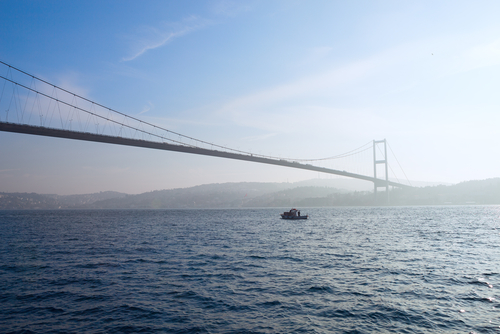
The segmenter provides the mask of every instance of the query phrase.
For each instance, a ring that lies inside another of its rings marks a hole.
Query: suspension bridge
[[[122,145],[179,152],[269,164],[342,176],[373,182],[375,195],[378,188],[385,187],[388,195],[390,186],[404,188],[412,185],[389,180],[388,171],[390,167],[387,158],[387,143],[385,139],[366,144],[356,149],[339,155],[318,159],[303,159],[257,154],[212,143],[178,133],[125,114],[97,103],[10,65],[0,61],[0,131]],[[349,157],[367,151],[373,151],[373,175],[367,175],[315,165],[311,163]],[[383,167],[382,171],[383,177],[376,177],[379,165]]]

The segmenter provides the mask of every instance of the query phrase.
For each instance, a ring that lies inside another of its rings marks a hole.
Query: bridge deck
[[[172,151],[210,156],[247,161],[288,167],[302,169],[360,179],[372,182],[378,186],[386,186],[386,184],[396,187],[402,187],[406,188],[410,186],[395,182],[378,179],[368,176],[337,170],[320,167],[283,160],[265,158],[257,156],[240,154],[188,146],[178,145],[126,138],[88,133],[27,125],[23,125],[12,123],[0,122],[0,131],[27,134],[79,140],[122,145]]]

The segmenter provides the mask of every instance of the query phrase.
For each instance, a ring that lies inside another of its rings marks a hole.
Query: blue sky
[[[124,113],[196,138],[257,153],[296,158],[319,158],[343,153],[371,141],[386,138],[409,179],[423,181],[458,182],[499,176],[500,116],[500,1],[107,1],[1,1],[0,6],[0,60]],[[0,133],[0,191],[21,191],[66,194],[113,190],[134,193],[217,182],[287,182],[327,176],[277,167],[184,154],[12,134]],[[372,166],[355,167],[352,160],[341,166],[326,162],[326,166],[369,174]],[[391,164],[398,178],[405,178],[393,159]]]

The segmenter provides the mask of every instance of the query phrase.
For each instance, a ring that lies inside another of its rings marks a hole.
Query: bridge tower
[[[386,187],[386,204],[389,204],[389,196],[388,171],[387,154],[387,150],[386,139],[376,141],[375,139],[373,142],[373,151],[374,173],[374,178],[377,179],[377,165],[381,164],[385,165],[385,182],[380,182],[376,180],[374,182],[374,195],[375,201],[377,198],[377,189],[380,187]],[[383,159],[377,159],[377,149],[379,144],[383,144],[384,152]]]

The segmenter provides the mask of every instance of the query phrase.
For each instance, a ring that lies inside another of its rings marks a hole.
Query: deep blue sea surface
[[[137,333],[493,333],[500,333],[500,206],[445,206],[425,207],[302,208],[302,213],[311,215],[307,221],[279,220],[279,214],[286,209],[47,211],[0,211],[0,332],[27,333]]]

